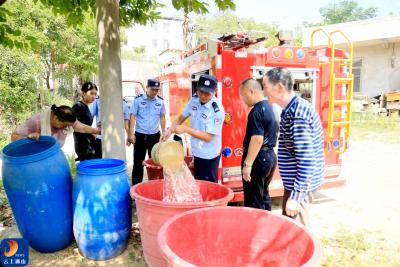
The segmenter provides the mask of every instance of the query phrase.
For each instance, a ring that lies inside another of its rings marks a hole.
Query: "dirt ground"
[[[345,187],[320,191],[317,195],[312,210],[313,219],[312,231],[319,237],[324,248],[324,257],[322,266],[400,266],[400,233],[399,229],[400,217],[400,200],[397,194],[400,187],[400,166],[399,159],[400,143],[400,134],[393,138],[399,138],[394,144],[386,144],[383,138],[376,138],[372,136],[363,141],[353,141],[348,151],[343,157],[343,165],[342,174],[348,182]],[[146,266],[143,259],[138,231],[138,225],[135,224],[131,239],[128,247],[123,254],[109,261],[89,261],[81,255],[75,243],[63,250],[56,253],[42,254],[30,249],[30,266]],[[15,226],[0,229],[0,238],[15,237],[19,235],[18,231]],[[279,213],[280,209],[277,204],[274,212]],[[279,199],[274,199],[278,205]]]
[[[313,230],[324,244],[325,266],[400,266],[400,233],[399,229],[400,215],[400,201],[397,192],[400,187],[400,166],[399,162],[400,140],[400,134],[398,143],[394,144],[384,144],[373,139],[366,141],[352,142],[351,147],[343,158],[343,167],[342,174],[347,180],[346,187],[320,191],[313,207]]]

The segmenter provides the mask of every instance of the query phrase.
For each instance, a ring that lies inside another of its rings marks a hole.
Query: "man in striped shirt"
[[[299,221],[305,225],[309,224],[308,211],[308,207],[312,200],[312,192],[316,191],[323,183],[324,171],[325,164],[324,159],[323,132],[319,116],[312,105],[308,102],[295,94],[293,90],[294,81],[290,72],[285,68],[280,67],[269,70],[263,78],[264,93],[272,103],[276,103],[283,108],[281,115],[278,154],[278,164],[284,187],[284,193],[282,207],[282,213]]]

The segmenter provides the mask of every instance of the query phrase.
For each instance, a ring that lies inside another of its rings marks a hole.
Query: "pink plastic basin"
[[[162,201],[163,195],[163,180],[154,180],[135,185],[130,191],[131,195],[135,200],[138,219],[140,227],[140,232],[144,255],[147,263],[150,267],[166,266],[167,263],[161,254],[157,241],[157,234],[163,223],[175,215],[189,210],[207,207],[220,206],[226,206],[229,201],[233,198],[233,191],[228,187],[214,183],[203,181],[196,181],[199,186],[204,202],[180,203],[170,203]]]
[[[291,219],[262,210],[242,207],[215,207],[189,211],[175,216],[167,221],[159,231],[158,240],[162,253],[168,263],[166,266],[187,267],[191,266],[208,267],[231,267],[235,266],[240,267],[246,266],[251,267],[257,267],[266,266],[271,267],[318,266],[321,258],[321,247],[319,242],[313,234],[303,227],[295,223]]]

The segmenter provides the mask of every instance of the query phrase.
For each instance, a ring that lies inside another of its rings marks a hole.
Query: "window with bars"
[[[353,61],[353,70],[352,68],[354,79],[353,88],[353,92],[361,92],[361,78],[362,62],[362,58],[354,58]]]
[[[155,50],[158,46],[158,41],[156,40],[152,40],[152,45],[154,49],[155,47]]]
[[[168,22],[164,22],[163,25],[163,31],[166,33],[168,33],[170,28],[170,24]]]
[[[170,43],[169,40],[164,40],[163,43],[163,47],[164,49],[168,49],[170,47]]]

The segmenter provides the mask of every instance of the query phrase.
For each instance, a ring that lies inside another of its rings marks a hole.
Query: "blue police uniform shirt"
[[[101,122],[101,114],[100,103],[100,99],[97,97],[93,103],[89,106],[89,109],[92,115],[92,116],[96,118],[96,124],[102,123]],[[124,120],[129,120],[130,110],[129,111],[129,106],[127,101],[123,100],[123,114]],[[96,138],[101,139],[101,135],[97,135]]]
[[[160,130],[160,117],[165,115],[166,113],[164,101],[160,96],[156,96],[156,97],[152,99],[148,98],[147,94],[142,94],[135,98],[131,107],[130,113],[136,117],[136,124],[135,131],[144,134],[157,134]]]
[[[185,108],[182,114],[186,117],[191,116],[191,122],[192,128],[212,134],[213,138],[210,142],[206,142],[191,136],[192,152],[194,156],[204,159],[212,159],[220,155],[222,142],[222,129],[225,113],[224,109],[219,99],[214,96],[210,101],[202,105],[198,97],[194,95]]]
[[[96,99],[89,107],[91,113],[93,117],[96,117],[96,123],[100,123],[101,121],[100,101],[100,100],[101,99],[97,98]],[[129,120],[129,114],[130,116],[129,109],[129,105],[127,101],[123,100],[123,114],[124,120]]]
[[[100,99],[97,97],[94,102],[90,105],[89,104],[89,109],[93,117],[96,117],[96,123],[100,122]]]

